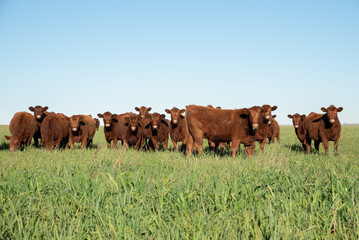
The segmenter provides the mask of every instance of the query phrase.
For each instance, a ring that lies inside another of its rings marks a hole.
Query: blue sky
[[[133,111],[135,106],[151,106],[154,111],[164,113],[164,109],[175,106],[181,108],[191,104],[220,106],[224,108],[240,108],[266,104],[277,105],[276,113],[278,122],[283,125],[292,124],[286,114],[320,112],[320,107],[327,107],[332,104],[345,110],[338,115],[342,123],[359,123],[358,99],[359,77],[359,1],[323,1],[319,0],[295,1],[131,1],[36,1],[0,0],[0,69],[1,93],[0,124],[8,124],[16,111],[28,111],[28,107],[37,105],[48,106],[50,111],[61,112],[69,116],[76,114],[95,114],[107,111],[118,113]]]

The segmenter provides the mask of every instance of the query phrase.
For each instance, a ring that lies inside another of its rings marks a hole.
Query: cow
[[[81,149],[85,148],[84,147],[88,148],[92,143],[96,130],[96,121],[89,115],[74,115],[70,117],[70,118],[69,141],[71,149],[74,149],[74,143],[81,143]]]
[[[31,105],[29,108],[30,111],[34,113],[34,116],[37,122],[38,129],[34,136],[34,138],[35,146],[38,147],[39,138],[41,141],[41,126],[42,122],[44,119],[49,113],[48,111],[47,113],[48,107],[48,106],[43,107],[38,105],[39,106],[32,107]]]
[[[170,137],[175,150],[176,151],[178,151],[178,142],[182,142],[181,149],[183,152],[186,148],[187,130],[187,126],[183,115],[182,115],[185,111],[185,109],[181,109],[181,110],[175,107],[174,107],[170,110],[165,108],[165,112],[171,115],[171,119],[169,127]]]
[[[41,144],[48,150],[52,150],[56,147],[66,149],[68,145],[69,137],[69,129],[70,123],[69,119],[66,115],[62,114],[49,113],[44,119],[41,125]]]
[[[146,108],[148,107],[143,106],[139,108],[137,107],[135,107],[135,110],[139,112],[139,116],[143,118],[144,117],[150,112],[152,108],[150,107]]]
[[[214,150],[217,152],[220,148],[222,151],[223,152],[226,147],[227,143],[228,145],[231,143],[221,142],[215,142],[210,139],[208,139],[209,150],[211,151]],[[207,105],[207,107],[212,108],[214,108],[213,105]],[[223,109],[219,106],[217,106],[216,109]]]
[[[125,113],[127,114],[118,115],[118,121],[117,134],[118,138],[122,140],[124,149],[126,149],[133,146],[135,149],[140,150],[143,143],[143,136],[142,129],[140,123],[140,117],[137,115],[133,113]]]
[[[260,142],[260,152],[263,153],[264,146],[267,141],[269,130],[269,128],[268,123],[272,116],[271,112],[276,110],[277,108],[277,106],[270,107],[272,106],[269,105],[263,105],[262,107],[256,106],[252,107],[252,109],[255,109],[260,112],[260,118],[258,130],[255,135],[255,140]]]
[[[271,119],[268,122],[269,129],[268,132],[268,142],[270,143],[274,143],[276,137],[278,143],[280,144],[280,128],[278,122],[275,120],[276,116],[277,115],[272,115]]]
[[[232,142],[232,157],[236,157],[235,156],[240,144],[244,144],[247,155],[251,158],[254,152],[255,138],[254,139],[255,134],[258,129],[261,114],[257,109],[249,108],[229,110],[214,109],[206,107],[193,105],[186,106],[186,113],[185,117],[188,129],[187,146],[186,155],[190,157],[194,146],[195,146],[199,154],[202,153],[203,147],[203,138],[211,139],[216,142]]]
[[[17,112],[19,113],[15,113],[10,123],[9,129],[12,136],[9,136],[5,135],[5,139],[9,140],[10,151],[14,151],[19,149],[21,150],[25,147],[23,146],[28,146],[31,144],[31,140],[34,136],[36,133],[38,128],[37,123],[34,116],[32,114],[25,112]]]
[[[94,118],[94,119],[96,122],[96,130],[98,130],[100,125],[100,122],[98,118]]]
[[[110,148],[111,146],[111,141],[112,143],[112,147],[115,148],[117,147],[118,138],[117,135],[117,126],[118,122],[117,118],[117,114],[111,114],[113,113],[106,111],[108,112],[102,113],[104,114],[99,113],[96,115],[100,118],[103,118],[104,125],[104,129],[105,137],[107,143],[107,147]]]
[[[305,145],[306,136],[305,123],[306,115],[302,114],[301,116],[299,113],[295,113],[294,115],[288,114],[288,118],[292,119],[293,127],[294,125],[296,135],[302,146],[304,151],[306,151],[306,143]]]
[[[333,105],[331,105],[327,108],[323,107],[321,109],[325,114],[312,113],[308,115],[305,121],[306,127],[306,144],[307,154],[310,154],[311,141],[314,140],[316,150],[319,151],[319,146],[320,142],[322,142],[325,150],[325,154],[328,154],[328,150],[329,146],[328,141],[334,141],[335,155],[338,155],[338,146],[340,137],[341,129],[341,124],[338,118],[337,113],[342,111],[344,109],[341,107],[337,108]]]
[[[169,124],[170,126],[169,120],[165,119],[165,114],[154,113],[150,115],[151,119],[150,127],[151,131],[151,136],[149,140],[149,144],[155,151],[159,150],[159,143],[162,143],[164,150],[168,150],[169,127]]]

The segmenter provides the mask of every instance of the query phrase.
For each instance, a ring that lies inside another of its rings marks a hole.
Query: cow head
[[[115,114],[113,114],[109,112],[105,112],[104,114],[100,114],[100,112],[97,116],[100,118],[103,118],[104,123],[104,127],[106,128],[110,128],[112,124],[113,121],[117,121],[117,115]]]
[[[139,120],[140,122],[140,117],[137,115],[132,115],[128,117],[126,117],[124,118],[125,122],[125,124],[127,127],[128,125],[131,132],[136,132],[141,125],[140,126]]]
[[[258,130],[260,121],[261,121],[261,109],[259,106],[255,106],[248,109],[246,108],[242,109],[241,113],[241,117],[248,118],[250,126],[255,134],[257,130]]]
[[[181,110],[175,107],[174,106],[171,110],[167,109],[165,109],[165,112],[171,115],[171,120],[172,124],[177,125],[179,121],[180,118],[184,119],[183,118],[185,117],[182,115],[185,111],[185,109],[181,109]]]
[[[161,123],[165,122],[165,116],[164,114],[154,113],[151,116],[151,121],[152,129],[154,130],[158,130],[158,127],[159,129]]]
[[[289,117],[287,118],[291,118],[293,123],[293,126],[296,128],[294,129],[298,129],[299,128],[302,121],[304,121],[304,120],[306,117],[306,115],[301,115],[297,113],[293,115],[288,114],[290,115],[286,115]]]
[[[271,115],[272,117],[271,111],[275,111],[277,108],[277,106],[270,107],[272,106],[268,105],[264,105],[261,107],[261,111],[263,115],[265,120],[268,121],[271,119]]]
[[[332,105],[327,108],[322,107],[321,110],[324,112],[326,112],[330,123],[333,124],[335,123],[338,118],[337,113],[337,112],[341,112],[343,109],[342,107],[336,108],[336,107]]]
[[[148,107],[148,108],[144,106],[143,106],[139,108],[137,107],[135,107],[135,110],[139,112],[139,116],[143,117],[142,118],[151,111],[151,107]]]
[[[20,149],[21,145],[21,142],[19,138],[14,136],[9,136],[5,135],[5,139],[7,139],[9,141],[10,151],[14,151]]]
[[[48,108],[47,106],[43,107],[39,106],[34,106],[36,107],[29,107],[29,110],[33,112],[35,117],[38,121],[41,120],[46,116],[46,112]]]
[[[82,116],[78,115],[72,115],[74,116],[70,117],[70,127],[71,131],[76,132],[79,130],[80,126],[81,125],[85,125],[85,122],[82,120],[84,120]]]
[[[276,118],[276,115],[272,115],[270,119],[269,118],[268,123],[269,127],[273,122],[273,119]]]
[[[213,105],[207,105],[207,107],[212,108],[214,108]],[[221,107],[219,106],[217,106],[216,109],[221,109]]]

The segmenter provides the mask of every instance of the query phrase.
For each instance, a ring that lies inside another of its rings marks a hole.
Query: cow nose
[[[173,120],[173,123],[176,124],[177,124],[177,120]]]
[[[145,115],[141,115],[141,118],[145,117],[143,116]]]
[[[299,125],[296,125],[293,127],[298,128],[299,128]]]
[[[39,119],[41,118],[41,115],[37,115],[36,118]]]
[[[73,131],[77,131],[77,128],[72,128]]]
[[[335,121],[335,119],[330,119],[330,123],[332,123],[332,125]]]
[[[134,131],[136,130],[136,127],[131,127],[131,130]]]
[[[156,129],[157,129],[157,125],[154,125],[153,128]]]
[[[253,129],[256,129],[254,130],[258,129],[258,123],[255,123],[252,125]]]
[[[110,124],[106,123],[108,124],[105,124],[106,127],[110,127]]]
[[[270,115],[268,113],[266,116],[265,114],[265,119],[269,120],[270,119]]]

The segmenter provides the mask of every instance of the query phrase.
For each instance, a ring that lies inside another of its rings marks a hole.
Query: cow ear
[[[32,107],[33,106],[29,107],[29,110],[33,112],[34,112],[34,108]]]
[[[306,115],[301,115],[301,120],[304,120],[306,117]]]
[[[100,118],[103,118],[103,115],[99,113],[96,115]]]
[[[184,119],[184,116],[182,115],[180,115],[180,118]]]
[[[4,136],[6,140],[10,140],[11,138],[12,137],[6,135]]]
[[[79,122],[80,125],[86,125],[85,118],[84,117],[80,117]]]
[[[293,116],[289,114],[287,115],[289,119],[290,117],[292,120]]]
[[[216,106],[216,109],[220,109],[222,108],[218,106],[217,108]]]
[[[169,114],[171,114],[171,111],[169,109],[165,109],[165,112]]]
[[[245,109],[242,109],[242,112],[240,116],[243,118],[248,118],[249,116],[249,110],[247,108],[243,108]]]
[[[185,109],[181,109],[180,112],[180,114],[183,114],[185,111]]]
[[[271,109],[271,111],[275,111],[277,108],[277,106],[273,106]]]
[[[165,115],[163,114],[162,114],[159,116],[163,119],[165,119]]]
[[[272,115],[272,118],[276,118],[277,116],[276,115]]]
[[[129,118],[128,117],[124,117],[124,121],[126,126],[128,126],[129,122]]]
[[[343,107],[339,107],[337,110],[337,112],[341,112],[343,109]]]
[[[161,119],[161,122],[165,124],[167,126],[169,126],[168,121],[165,120],[167,119]]]
[[[327,112],[327,109],[323,107],[320,109],[324,112]]]
[[[139,111],[141,110],[137,107],[135,107],[136,112],[137,111]]]
[[[117,114],[112,114],[111,118],[113,119],[117,119],[118,115],[117,117]]]
[[[43,109],[43,111],[47,111],[48,110],[48,106],[45,106]]]
[[[148,109],[147,107],[147,112],[150,112],[152,108],[150,106]]]

